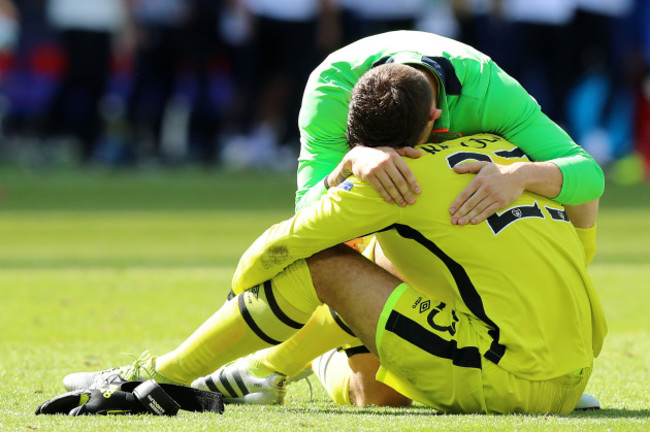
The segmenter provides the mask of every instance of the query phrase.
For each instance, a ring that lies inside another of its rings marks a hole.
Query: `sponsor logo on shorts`
[[[446,326],[438,324],[433,321],[437,314],[443,311],[447,305],[443,302],[442,302],[433,308],[427,317],[427,321],[430,326],[436,330],[443,332],[448,332],[452,337],[456,332],[456,324],[459,320],[456,315],[455,310],[451,309],[451,321],[450,325]]]

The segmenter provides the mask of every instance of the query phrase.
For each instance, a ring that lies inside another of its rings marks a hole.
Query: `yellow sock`
[[[273,370],[289,376],[293,376],[299,373],[308,365],[310,361],[333,348],[349,344],[360,344],[359,340],[353,335],[348,333],[349,329],[345,329],[336,321],[327,304],[317,308],[303,328],[281,344],[258,352],[255,357]]]
[[[346,405],[352,405],[350,398],[350,384],[352,373],[346,353],[335,349],[330,351],[315,359],[312,364],[312,368],[328,393],[336,403]]]
[[[272,280],[238,295],[226,303],[175,350],[157,358],[155,364],[157,372],[174,381],[183,384],[188,384],[198,377],[209,374],[225,363],[265,347],[278,344],[288,338],[304,325],[316,307],[321,304],[315,292],[307,264],[302,260],[291,265]]]
[[[321,305],[314,313],[305,326],[282,344],[262,350],[255,354],[256,358],[273,370],[292,377],[300,372],[315,358],[334,348],[349,345],[360,345],[361,343],[352,333],[345,323],[326,305]],[[376,241],[375,236],[367,236],[356,242],[359,250],[364,250],[363,254],[370,260],[374,260],[374,248]]]
[[[575,228],[579,238],[582,244],[585,251],[585,264],[588,266],[594,258],[596,251],[596,224],[592,228]]]

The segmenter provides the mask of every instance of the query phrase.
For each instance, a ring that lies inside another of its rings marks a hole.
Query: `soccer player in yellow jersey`
[[[526,192],[514,205],[474,227],[456,228],[447,223],[446,204],[469,180],[454,173],[452,167],[467,160],[488,160],[505,164],[526,160],[519,150],[495,136],[476,136],[435,145],[424,145],[425,156],[408,164],[430,193],[423,193],[415,206],[402,208],[385,203],[371,186],[354,180],[346,182],[328,197],[286,223],[273,227],[244,255],[234,285],[249,286],[281,269],[286,262],[281,257],[307,257],[317,250],[364,233],[375,232],[388,258],[397,266],[410,286],[401,285],[384,299],[369,281],[366,290],[347,300],[353,303],[346,312],[326,297],[319,297],[336,309],[354,331],[356,322],[368,314],[379,320],[375,332],[357,333],[372,351],[378,353],[382,366],[378,378],[408,397],[446,411],[569,412],[575,407],[589,376],[593,357],[599,353],[606,330],[602,311],[584,266],[584,251],[561,205]],[[378,316],[370,314],[368,302],[377,296],[386,303]],[[323,277],[336,286],[335,276],[346,272],[323,269]],[[437,291],[441,276],[448,280],[451,291]],[[365,279],[352,271],[351,283]],[[346,268],[344,259],[336,264]]]
[[[126,379],[153,378],[159,381],[187,384],[231,360],[287,339],[308,320],[314,310],[323,303],[330,305],[382,364],[377,378],[405,396],[442,411],[465,413],[567,413],[574,409],[590,377],[594,358],[600,351],[606,330],[602,309],[585,268],[585,251],[563,207],[541,196],[526,192],[512,205],[480,224],[461,227],[449,223],[448,205],[472,178],[455,172],[455,165],[477,161],[510,165],[527,162],[526,156],[517,147],[494,135],[478,135],[422,146],[423,157],[406,161],[422,185],[422,192],[415,206],[400,207],[387,203],[373,187],[352,177],[291,218],[268,229],[242,256],[231,285],[236,296],[222,307],[174,351],[118,370]],[[375,98],[352,100],[348,127],[351,144],[380,144],[356,126],[357,114],[363,116],[362,125],[381,127],[385,105],[408,104],[408,97],[425,77],[415,69],[400,65],[384,65],[370,72],[365,79],[370,85],[384,74],[399,76],[405,88],[387,92],[377,85]],[[403,276],[401,281],[340,242],[374,232],[385,254]],[[69,388],[94,385],[109,372],[71,374],[64,381]],[[411,129],[426,130],[434,116],[403,120]],[[426,143],[426,134],[411,134],[395,146]],[[369,111],[368,100],[377,106]]]

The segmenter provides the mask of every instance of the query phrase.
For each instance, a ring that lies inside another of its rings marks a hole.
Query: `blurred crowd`
[[[297,117],[304,84],[311,69],[333,50],[367,35],[398,29],[414,29],[434,32],[466,42],[485,52],[526,87],[550,117],[567,129],[604,167],[632,159],[640,177],[650,175],[650,0],[102,0],[0,0],[0,163],[56,164],[64,160],[93,165],[132,166],[198,163],[206,165],[285,169],[294,169],[299,146]]]

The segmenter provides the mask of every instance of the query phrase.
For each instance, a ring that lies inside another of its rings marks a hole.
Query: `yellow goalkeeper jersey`
[[[429,295],[453,302],[457,312],[465,314],[489,335],[485,346],[478,347],[484,358],[523,378],[537,380],[554,378],[591,365],[593,358],[599,354],[607,329],[601,305],[585,267],[585,254],[580,241],[562,206],[536,194],[526,192],[514,204],[477,225],[453,226],[450,221],[449,207],[458,194],[472,179],[474,175],[454,173],[453,166],[469,161],[489,161],[506,164],[528,160],[523,151],[495,135],[481,134],[435,144],[422,144],[423,156],[418,159],[405,159],[423,189],[415,205],[403,207],[387,203],[372,186],[353,177],[332,190],[319,201],[300,211],[291,218],[270,228],[258,238],[242,257],[234,275],[233,290],[237,293],[271,278],[291,263],[334,245],[362,236],[375,233],[386,255],[397,267],[411,286]]]

